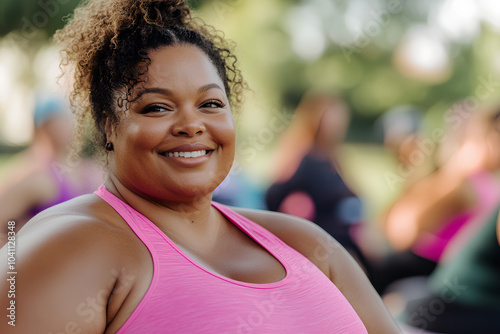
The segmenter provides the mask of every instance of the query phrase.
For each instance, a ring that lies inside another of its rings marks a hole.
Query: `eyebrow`
[[[153,87],[151,88],[145,88],[141,90],[138,94],[135,99],[138,99],[145,94],[158,93],[158,94],[167,95],[172,95],[172,91],[165,88]],[[199,88],[198,91],[200,93],[206,92],[212,89],[218,89],[224,92],[224,91],[218,84],[214,83],[209,83],[211,84],[204,85]]]
[[[198,89],[198,93],[199,91],[200,93],[208,91],[212,89],[218,89],[224,92],[224,91],[219,85],[215,83],[211,83],[203,86]]]

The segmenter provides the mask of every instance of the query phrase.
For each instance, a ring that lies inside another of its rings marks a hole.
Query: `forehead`
[[[149,64],[147,73],[148,79],[146,86],[165,85],[171,86],[186,85],[185,84],[199,86],[212,83],[217,83],[223,87],[223,83],[216,68],[206,53],[197,47],[189,44],[167,46],[152,50],[148,53],[151,63]]]

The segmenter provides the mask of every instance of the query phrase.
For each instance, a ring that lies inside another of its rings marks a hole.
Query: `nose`
[[[179,110],[174,124],[172,128],[172,134],[175,136],[182,136],[191,137],[202,134],[206,131],[206,129],[201,117],[196,110],[189,109],[191,110],[183,109],[185,110]]]

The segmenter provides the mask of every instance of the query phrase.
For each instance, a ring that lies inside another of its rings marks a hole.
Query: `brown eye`
[[[143,114],[152,113],[156,113],[165,111],[168,109],[164,106],[160,105],[151,105],[144,108],[141,113]]]
[[[201,108],[222,108],[226,105],[221,102],[216,100],[211,100],[202,104]]]

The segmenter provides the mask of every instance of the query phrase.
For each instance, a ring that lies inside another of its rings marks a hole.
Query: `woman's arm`
[[[400,331],[380,298],[361,269],[348,253],[336,240],[314,223],[295,217],[278,213],[247,209],[233,208],[237,212],[258,223],[309,259],[321,270],[327,275],[343,294],[358,314],[370,334],[385,334],[400,333]]]
[[[110,260],[99,232],[98,224],[74,217],[51,215],[44,220],[32,222],[15,238],[15,242],[4,246],[0,251],[0,267],[2,271],[2,278],[0,282],[0,308],[2,312],[2,320],[0,326],[0,333],[104,333],[106,326],[107,312],[107,301],[116,280],[111,269],[114,267]]]
[[[29,210],[35,206],[42,205],[51,201],[57,194],[57,188],[54,184],[53,180],[42,170],[35,170],[22,175],[13,175],[9,180],[5,180],[0,187],[0,248],[4,245],[6,241],[7,225],[10,220],[14,220],[18,231],[26,221],[30,219]]]
[[[387,237],[392,246],[398,250],[405,250],[411,248],[423,233],[432,232],[439,228],[455,215],[468,209],[474,205],[476,200],[474,194],[474,190],[466,179],[458,180],[454,180],[435,174],[417,183],[405,194],[392,205],[385,216],[385,228]]]

